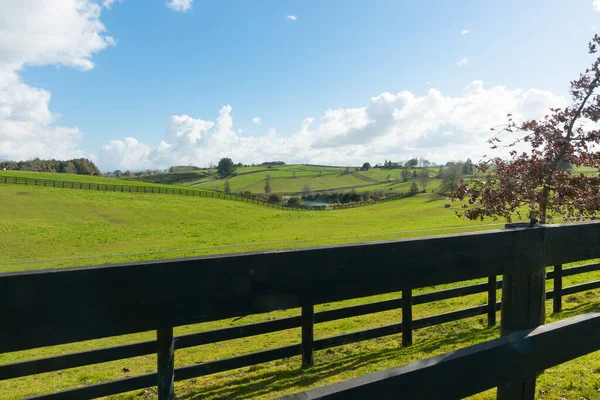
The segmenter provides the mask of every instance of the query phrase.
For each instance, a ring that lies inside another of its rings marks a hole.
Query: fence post
[[[409,346],[413,344],[412,313],[412,289],[407,289],[402,291],[402,346]]]
[[[516,331],[532,329],[545,323],[545,287],[546,269],[541,258],[536,268],[525,271],[521,271],[503,275],[502,288],[501,329],[501,336],[508,335]],[[498,387],[497,400],[535,400],[536,373],[532,375],[506,382]],[[505,228],[519,227],[508,223]]]
[[[165,328],[157,329],[157,361],[158,373],[157,371],[158,380],[157,384],[158,388],[158,396],[159,400],[170,400],[174,398],[174,351],[173,328]]]
[[[553,299],[553,313],[560,312],[562,308],[562,264],[554,266],[554,277],[553,282],[554,280]]]
[[[314,363],[314,355],[313,357],[314,349],[314,305],[307,305],[302,307],[301,323],[302,349],[302,369],[313,367]]]
[[[497,291],[497,276],[492,276],[488,278],[488,304],[487,308],[488,320],[488,327],[496,326],[496,313]]]

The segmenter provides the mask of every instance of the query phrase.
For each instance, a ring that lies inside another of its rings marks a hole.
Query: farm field
[[[164,184],[154,184],[150,182],[141,181],[136,179],[125,179],[96,176],[59,173],[29,172],[27,171],[0,171],[0,176],[19,177],[23,178],[40,179],[77,182],[116,185],[143,186],[159,186],[164,187]]]
[[[300,193],[308,183],[312,190],[326,190],[347,189],[368,190],[363,188],[374,190],[379,190],[396,184],[404,190],[410,187],[411,182],[401,182],[401,168],[387,169],[373,168],[367,171],[358,171],[354,168],[349,168],[348,174],[345,167],[333,167],[306,165],[292,165],[274,166],[270,168],[263,166],[240,167],[235,170],[236,175],[228,178],[231,192],[249,191],[253,193],[264,193],[265,180],[267,176],[271,176],[271,190],[275,193]],[[162,184],[171,184],[224,191],[225,179],[221,179],[214,170],[203,169],[184,173],[166,173],[145,176],[144,181]],[[439,169],[433,168],[428,168],[432,182],[432,188],[439,186],[435,184],[433,177],[438,173]],[[411,169],[412,173],[421,169]]]
[[[493,221],[478,223],[457,219],[453,213],[460,205],[453,202],[451,208],[443,208],[448,201],[437,195],[424,194],[402,200],[355,209],[326,212],[296,212],[275,210],[238,202],[201,198],[105,192],[79,191],[0,184],[0,272],[235,252],[380,240],[502,227]],[[485,318],[478,317],[415,331],[414,345],[408,348],[399,347],[400,334],[315,352],[315,368],[301,371],[299,357],[292,358],[176,383],[176,395],[188,398],[273,398],[406,363],[488,340],[499,335],[498,328],[487,328]],[[12,399],[155,371],[155,355],[134,358],[0,382],[3,398]],[[600,386],[600,375],[587,366],[600,363],[600,355],[595,353],[548,370],[538,378],[539,399],[591,398]],[[181,350],[176,352],[176,367],[222,358],[298,342],[300,337],[299,328],[285,331]],[[154,334],[150,332],[0,355],[0,364],[152,339]],[[316,339],[401,321],[401,310],[395,310],[316,325]],[[564,312],[552,314],[549,302],[547,309],[549,322],[600,308],[599,290],[564,297]],[[177,335],[297,315],[298,309],[180,327],[174,329]],[[414,306],[414,317],[418,318],[485,303],[486,295],[479,294]],[[399,297],[398,293],[317,306],[317,311]],[[156,399],[156,393],[150,389],[110,397],[117,399]],[[600,272],[564,278],[565,286],[600,278]],[[17,262],[72,257],[68,260],[23,264]],[[493,390],[473,397],[477,399],[494,399]],[[467,284],[438,285],[435,290]],[[433,290],[429,289],[415,290],[415,294]],[[97,258],[76,259],[83,255]],[[178,248],[173,252],[153,253]]]
[[[326,212],[277,210],[234,201],[178,196],[69,190],[50,188],[0,184],[0,231],[3,238],[0,248],[4,263],[28,260],[145,252],[197,248],[201,250],[183,250],[172,253],[57,262],[42,265],[33,263],[26,268],[39,268],[174,257],[253,250],[392,239],[399,237],[424,236],[428,229],[433,233],[453,232],[455,227],[466,229],[481,229],[490,227],[456,218],[455,211],[459,209],[459,203],[453,203],[451,208],[443,208],[447,202],[443,197],[428,194],[382,204],[348,210],[335,210]],[[0,265],[0,272],[15,271],[24,266],[12,265]]]

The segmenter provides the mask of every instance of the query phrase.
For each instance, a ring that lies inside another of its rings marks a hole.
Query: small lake
[[[308,201],[304,200],[306,201],[302,201],[302,205],[309,206],[309,207],[316,206],[329,206],[332,204],[318,201]]]

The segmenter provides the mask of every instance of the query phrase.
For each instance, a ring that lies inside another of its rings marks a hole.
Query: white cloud
[[[516,121],[541,117],[547,113],[549,107],[565,106],[565,99],[546,91],[535,90],[510,90],[500,86],[485,89],[482,81],[473,81],[457,97],[445,96],[433,87],[425,96],[417,96],[411,92],[383,93],[370,99],[365,107],[327,110],[319,119],[306,118],[296,132],[289,136],[282,136],[274,129],[269,129],[263,136],[241,137],[233,128],[232,106],[222,108],[215,123],[187,116],[172,116],[167,123],[165,138],[156,146],[147,145],[130,138],[120,141],[113,141],[104,147],[99,157],[99,164],[102,169],[131,168],[165,168],[175,164],[207,165],[211,162],[215,163],[222,157],[231,157],[237,162],[258,163],[271,159],[278,159],[317,164],[359,164],[366,161],[374,163],[386,159],[400,160],[421,156],[438,162],[469,157],[476,161],[489,150],[487,140],[490,136],[490,128],[507,122],[506,113],[512,113]]]
[[[262,121],[260,117],[256,116],[257,117],[252,118],[252,123],[253,123],[257,125],[261,125],[262,123]]]
[[[469,64],[468,59],[467,57],[463,57],[463,58],[455,64],[459,67],[468,66]]]
[[[297,20],[297,16],[293,15],[287,15],[286,18],[291,20],[295,21]]]
[[[125,0],[103,0],[102,4],[104,8],[110,9],[114,3],[118,1],[120,3],[121,3]]]
[[[469,30],[467,29],[465,29],[461,31],[461,35],[464,35],[469,33]]]
[[[594,11],[600,12],[600,0],[593,0],[592,6],[593,6]]]
[[[186,12],[190,10],[191,10],[192,6],[193,0],[170,0],[165,3],[167,7],[177,12]]]
[[[113,38],[105,34],[105,28],[99,19],[102,9],[102,5],[90,0],[16,0],[3,3],[0,21],[0,159],[24,159],[32,157],[59,158],[67,158],[84,155],[78,145],[83,135],[76,127],[62,127],[55,124],[60,116],[49,111],[50,91],[34,88],[24,83],[19,75],[19,71],[26,66],[61,65],[86,70],[93,68],[92,55],[116,43]]]

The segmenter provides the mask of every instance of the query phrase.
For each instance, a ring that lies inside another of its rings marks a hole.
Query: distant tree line
[[[168,171],[168,172],[173,173],[177,173],[190,172],[194,171],[201,170],[201,168],[196,166],[190,165],[186,166],[171,166]]]
[[[26,171],[43,172],[64,173],[86,175],[101,175],[100,171],[92,161],[86,158],[71,159],[65,161],[52,159],[50,160],[46,160],[35,158],[35,159],[24,161],[8,161],[0,162],[0,170],[15,170]]]

